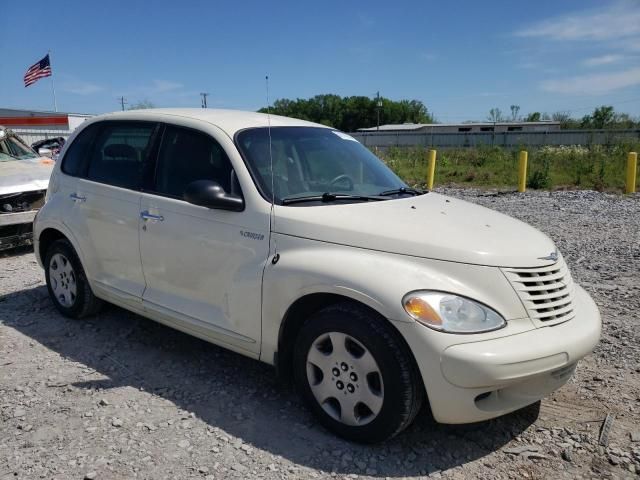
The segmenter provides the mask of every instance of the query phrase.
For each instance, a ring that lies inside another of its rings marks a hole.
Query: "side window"
[[[62,160],[61,169],[64,173],[73,176],[81,176],[86,159],[89,152],[89,148],[92,143],[99,128],[99,124],[95,124],[86,128],[79,134],[68,148]]]
[[[136,189],[140,188],[142,184],[144,162],[151,144],[155,124],[136,122],[109,122],[104,124],[102,128],[97,135],[91,151],[91,156],[87,176],[89,180],[108,184],[125,188]]]
[[[159,193],[179,198],[183,198],[186,187],[192,182],[198,180],[211,180],[219,183],[226,192],[231,192],[232,174],[232,167],[230,161],[223,148],[211,137],[203,133],[189,129],[171,126],[167,126],[161,142],[157,165],[155,191]]]

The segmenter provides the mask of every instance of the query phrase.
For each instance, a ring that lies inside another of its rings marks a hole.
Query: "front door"
[[[261,285],[262,273],[268,253],[269,216],[257,216],[247,211],[235,212],[211,209],[187,203],[182,199],[186,186],[193,181],[206,179],[218,182],[226,191],[241,194],[230,160],[221,145],[210,135],[200,131],[176,126],[166,126],[163,133],[157,161],[155,178],[149,192],[142,193],[141,205],[140,250],[146,284],[143,300],[145,307],[178,320],[190,332],[247,352],[258,353],[261,330]],[[253,235],[245,235],[249,230]]]

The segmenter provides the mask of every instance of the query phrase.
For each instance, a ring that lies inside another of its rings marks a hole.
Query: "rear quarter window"
[[[73,176],[80,176],[84,170],[84,168],[91,145],[99,128],[99,124],[95,124],[86,128],[81,132],[77,136],[67,150],[62,160],[61,169],[65,174]]]

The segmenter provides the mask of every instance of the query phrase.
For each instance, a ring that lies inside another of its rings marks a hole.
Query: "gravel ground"
[[[640,472],[640,334],[637,313],[640,308],[640,199],[590,192],[506,194],[467,190],[441,190],[446,193],[510,214],[540,228],[554,239],[570,265],[574,278],[590,292],[602,310],[604,326],[603,338],[595,352],[580,363],[575,378],[551,397],[527,409],[481,424],[454,427],[434,424],[424,413],[408,431],[383,445],[363,446],[342,441],[321,429],[293,392],[277,383],[271,368],[114,307],[87,321],[70,321],[57,314],[48,299],[43,274],[29,250],[14,251],[0,258],[0,479],[31,478],[63,479],[172,478],[416,478],[636,478]],[[606,446],[599,445],[600,429],[607,414],[614,418]]]

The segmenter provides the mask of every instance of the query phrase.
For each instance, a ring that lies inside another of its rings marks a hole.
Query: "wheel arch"
[[[44,262],[47,250],[52,243],[59,239],[65,239],[70,243],[78,256],[85,270],[87,266],[85,263],[86,256],[81,247],[80,241],[76,236],[63,222],[55,221],[40,221],[37,216],[34,224],[34,250],[37,246],[36,256],[40,261],[40,265],[44,267]]]
[[[59,230],[52,227],[48,227],[41,232],[38,237],[38,251],[37,253],[43,265],[45,260],[47,250],[54,242],[60,239],[65,239],[71,243],[71,240],[63,233]]]
[[[292,379],[292,371],[293,353],[296,339],[305,321],[313,314],[331,305],[342,303],[350,303],[384,320],[395,333],[409,353],[416,371],[419,371],[415,357],[411,349],[401,333],[387,317],[371,306],[351,297],[336,293],[316,292],[304,295],[295,300],[288,308],[281,322],[278,337],[278,347],[274,361],[278,377],[286,383],[290,383]]]

